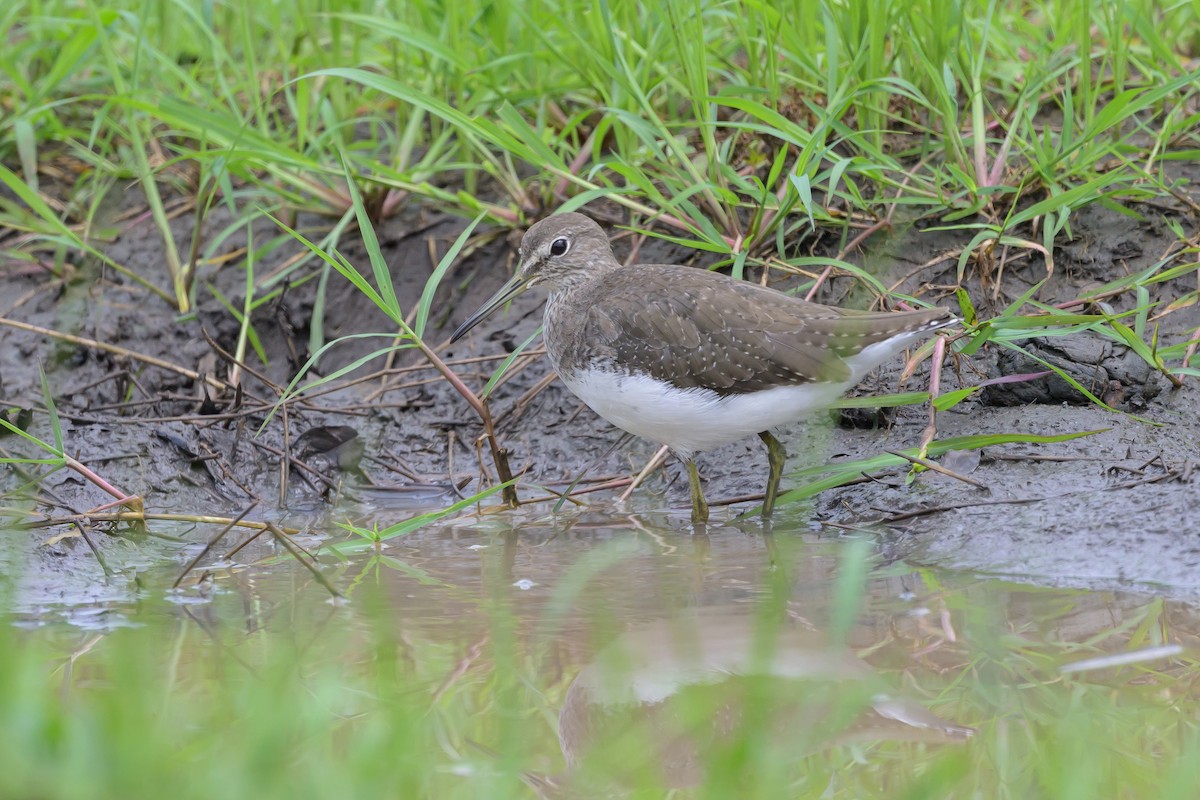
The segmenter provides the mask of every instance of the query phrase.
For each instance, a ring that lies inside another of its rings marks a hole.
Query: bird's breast
[[[816,409],[828,406],[848,387],[844,384],[821,383],[780,386],[748,393],[724,394],[698,387],[682,388],[646,374],[623,371],[612,363],[597,362],[584,370],[559,370],[559,375],[569,390],[599,415],[620,429],[655,442],[667,445],[681,457],[689,459],[694,453],[710,450],[766,430],[801,419]]]

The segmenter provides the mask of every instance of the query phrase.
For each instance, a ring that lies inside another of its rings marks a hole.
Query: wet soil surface
[[[8,327],[0,328],[0,392],[6,408],[40,407],[39,365],[44,367],[61,418],[67,451],[127,492],[143,495],[148,511],[232,517],[256,502],[255,517],[319,531],[350,517],[387,524],[480,490],[480,422],[464,401],[412,350],[397,351],[388,374],[298,403],[267,421],[271,404],[307,357],[314,325],[327,341],[346,335],[392,332],[391,324],[336,273],[323,277],[314,262],[277,284],[278,296],[258,307],[253,318],[268,364],[253,359],[240,400],[203,387],[190,377],[90,346]],[[1099,430],[1091,436],[1053,444],[996,446],[956,464],[982,487],[930,472],[907,483],[903,470],[825,493],[780,513],[775,532],[867,528],[908,559],[1061,586],[1146,589],[1190,600],[1200,597],[1200,490],[1193,466],[1200,460],[1200,390],[1192,378],[1175,388],[1122,345],[1086,333],[1026,343],[1038,356],[1063,368],[1116,411],[1103,410],[1058,378],[994,386],[937,418],[939,437],[997,433],[1056,434]],[[10,263],[0,275],[0,316],[128,349],[207,375],[227,376],[238,325],[220,298],[240,307],[245,277],[233,264],[206,268],[198,278],[197,313],[180,319],[162,301],[88,260],[77,260],[66,281]],[[611,448],[621,435],[555,382],[540,387],[550,370],[536,343],[492,392],[492,408],[524,497],[545,496],[537,487],[629,477],[653,455],[657,447],[639,440]],[[182,522],[156,524],[151,535],[106,535],[100,527],[86,541],[67,525],[5,533],[0,543],[0,575],[19,575],[14,603],[28,612],[136,596],[139,572],[158,562],[187,560],[214,530]],[[1072,216],[1073,239],[1057,248],[1052,275],[1040,257],[1014,253],[999,280],[970,270],[965,284],[984,319],[1045,278],[1036,299],[1054,305],[1158,262],[1177,241],[1167,221],[1196,230],[1186,211],[1136,205],[1140,219],[1091,205]],[[454,268],[437,292],[428,340],[472,387],[482,388],[504,357],[532,336],[540,322],[542,297],[530,291],[453,347],[444,346],[450,330],[510,276],[514,263],[513,236],[487,238]],[[971,232],[909,229],[872,240],[858,261],[889,285],[951,307],[956,259]],[[873,430],[821,415],[782,433],[794,469],[916,445],[929,418],[922,408],[904,408]],[[459,219],[415,206],[379,225],[379,234],[403,309],[413,309],[436,262],[464,225]],[[4,505],[26,508],[35,518],[81,513],[110,500],[74,473],[62,471],[38,482],[39,467],[0,471]],[[710,501],[758,494],[766,473],[765,453],[754,439],[698,457]],[[670,462],[633,495],[627,510],[652,517],[664,535],[689,534],[686,481],[678,464]],[[988,345],[944,370],[943,391],[1040,369],[1038,364]],[[163,283],[158,236],[149,220],[126,223],[108,251],[112,258]],[[390,343],[386,337],[348,340],[322,356],[317,369],[326,374]],[[1162,317],[1159,340],[1164,346],[1188,340],[1200,325],[1200,308],[1193,304]],[[709,264],[709,257],[651,239],[639,243],[637,261]],[[1149,301],[1195,292],[1195,274],[1150,287]],[[824,286],[821,301],[855,303],[855,282],[837,277]],[[603,515],[622,512],[615,489],[581,497]],[[865,383],[879,391],[893,391],[900,360]],[[345,257],[367,272],[362,246],[345,243]],[[0,439],[4,452],[35,455],[12,435]],[[30,430],[45,439],[52,435],[45,414],[38,413]],[[1118,312],[1140,302],[1131,293],[1106,300]],[[718,528],[748,505],[714,509]],[[172,224],[185,242],[193,222],[185,215]],[[278,455],[286,450],[298,457],[284,478]],[[238,554],[241,561],[272,551],[264,544]],[[319,285],[325,285],[323,320],[315,320]],[[617,237],[617,256],[629,254],[631,238]],[[98,552],[113,576],[99,581]],[[206,224],[216,231],[226,222],[217,214]],[[378,357],[359,371],[384,368]],[[260,263],[259,276],[282,265]],[[925,388],[919,373],[907,388]]]

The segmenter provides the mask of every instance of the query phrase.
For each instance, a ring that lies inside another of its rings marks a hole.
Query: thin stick
[[[286,508],[287,490],[291,450],[289,416],[288,407],[285,403],[281,409],[281,419],[283,427],[283,455],[280,459],[280,471],[279,504],[280,508]]]
[[[29,529],[42,528],[88,520],[102,522],[131,522],[166,521],[226,525],[231,523],[236,527],[260,531],[266,530],[266,523],[253,521],[238,520],[226,517],[150,512],[126,512],[73,514],[59,517],[20,523],[18,527]],[[280,528],[290,535],[296,535],[301,533],[300,529]]]
[[[937,463],[925,458],[908,455],[900,451],[890,450],[883,451],[903,459],[911,463],[958,480],[981,489],[990,491],[990,487],[979,481],[948,469]]]
[[[248,373],[275,392],[277,396],[283,394],[283,388],[274,383],[260,371],[253,368],[246,364],[243,359],[239,359],[233,354],[224,349],[218,342],[214,340],[205,327],[201,325],[201,333],[207,344],[220,356],[235,365],[235,370]],[[237,384],[236,380],[231,380],[230,384]]]
[[[535,385],[525,392],[506,410],[496,415],[495,421],[497,425],[508,423],[510,417],[519,418],[537,395],[543,391],[557,379],[557,374],[551,371],[538,381]]]
[[[106,577],[112,578],[113,572],[108,565],[96,545],[88,534],[86,527],[81,520],[73,523],[99,563]]]
[[[84,337],[77,336],[6,318],[0,316],[0,325],[18,329],[55,339],[119,355],[169,371],[182,375],[194,381],[202,381],[214,388],[223,391],[230,388],[226,383],[214,377],[202,375],[197,372],[155,357],[129,350],[115,345]]]
[[[668,446],[663,445],[634,478],[627,489],[617,498],[622,502],[627,501],[632,494],[650,474],[663,465],[670,451]]]
[[[1144,485],[1157,483],[1167,479],[1180,477],[1182,473],[1172,470],[1162,474],[1143,479],[1110,486],[1091,487],[1063,492],[1053,497],[1043,496],[1020,498],[991,499],[923,508],[908,512],[893,514],[867,524],[888,524],[912,518],[962,509],[999,505],[1057,501],[1063,497],[1125,489],[1137,488]]]
[[[242,521],[257,505],[257,501],[252,503],[235,518],[225,525],[184,568],[171,587],[177,589],[183,580],[209,552],[213,549],[228,532]]]
[[[266,528],[279,543],[298,561],[307,568],[317,581],[335,597],[343,598],[342,594],[338,591],[309,559],[303,558],[301,549],[294,543],[273,523],[267,523]],[[311,554],[303,553],[311,556]]]

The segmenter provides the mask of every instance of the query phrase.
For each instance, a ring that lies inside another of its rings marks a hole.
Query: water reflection
[[[912,700],[893,694],[868,663],[792,618],[774,622],[759,616],[698,608],[675,618],[638,625],[621,635],[581,669],[568,688],[559,718],[559,740],[569,767],[578,767],[583,759],[599,750],[628,749],[621,759],[602,758],[607,776],[615,777],[613,767],[630,776],[653,767],[670,788],[696,785],[704,776],[706,753],[746,736],[748,725],[769,727],[774,737],[790,741],[796,754],[849,740],[948,742],[964,741],[974,730],[942,719]],[[635,747],[621,748],[621,740],[636,742]]]
[[[460,601],[486,600],[476,613],[490,620],[494,603],[513,616],[522,651],[535,657],[536,682],[558,714],[557,737],[568,765],[596,777],[656,771],[655,779],[673,787],[697,781],[699,754],[754,737],[746,720],[763,725],[769,742],[796,757],[850,741],[959,742],[971,726],[992,726],[1014,714],[1053,720],[1055,705],[1016,687],[1059,682],[1057,666],[1081,655],[1129,648],[1131,632],[1188,640],[1200,626],[1192,609],[1139,595],[1041,589],[958,573],[919,568],[894,560],[882,546],[875,549],[849,625],[832,644],[828,632],[838,610],[837,583],[847,542],[806,534],[765,534],[755,526],[714,528],[706,538],[684,535],[641,517],[628,522],[580,517],[562,525],[528,521],[519,528],[484,534],[475,529],[427,532],[409,541],[410,563],[463,592]],[[463,605],[444,606],[438,600],[423,608],[431,623],[462,627],[471,614]],[[421,591],[399,576],[395,579],[413,589],[408,602],[447,592],[428,585]],[[972,703],[948,690],[962,680]]]

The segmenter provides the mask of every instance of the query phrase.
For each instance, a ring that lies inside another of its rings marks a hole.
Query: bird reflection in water
[[[883,678],[846,646],[833,646],[825,637],[791,621],[775,627],[747,614],[692,614],[645,624],[620,635],[584,667],[568,688],[560,715],[559,740],[572,775],[571,782],[643,785],[646,778],[666,788],[682,788],[702,782],[710,756],[742,745],[784,747],[789,763],[822,748],[850,742],[911,741],[942,743],[962,742],[974,733],[973,729],[943,720],[916,702],[889,694]]]

